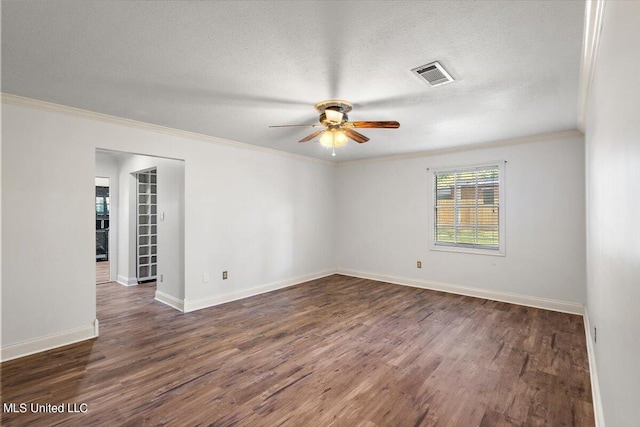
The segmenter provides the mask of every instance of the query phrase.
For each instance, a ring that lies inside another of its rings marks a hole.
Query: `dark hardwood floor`
[[[87,403],[87,413],[3,413],[2,425],[101,425],[330,426],[594,426],[585,338],[582,317],[519,306],[335,275],[281,290],[184,315],[154,300],[154,284],[127,288],[111,282],[97,287],[100,338],[1,364],[3,403]]]

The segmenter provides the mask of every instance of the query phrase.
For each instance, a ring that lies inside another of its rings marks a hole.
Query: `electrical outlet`
[[[422,263],[421,261],[417,261],[417,268],[422,268]]]
[[[597,329],[598,328],[594,327],[594,344],[597,343]]]
[[[160,282],[163,282],[163,274],[161,274],[160,277]]]
[[[228,274],[227,271],[223,271],[222,274],[222,279],[225,280],[228,278]]]
[[[209,273],[204,273],[203,276],[203,283],[208,283],[210,279]]]

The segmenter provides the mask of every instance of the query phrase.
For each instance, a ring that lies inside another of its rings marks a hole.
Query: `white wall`
[[[3,320],[2,303],[2,295],[3,291],[2,280],[3,275],[2,272],[2,265],[3,261],[2,252],[2,228],[3,230],[2,221],[2,178],[3,174],[2,167],[2,160],[3,132],[0,131],[0,339],[0,343],[2,343]],[[2,110],[3,106],[0,102],[0,130],[2,129]],[[0,345],[0,362],[2,359],[2,350]],[[0,71],[1,69],[1,51],[0,53]],[[0,73],[0,88],[1,86],[1,71]],[[0,34],[1,32],[1,22],[0,24]],[[0,11],[1,9],[1,3],[0,5]]]
[[[94,147],[88,143],[84,144],[87,135],[69,118],[61,120],[50,114],[4,105],[2,110],[3,120],[2,192],[3,204],[3,247],[12,249],[4,251],[2,277],[3,353],[7,346],[53,335],[83,329],[91,332],[95,317],[95,204]]]
[[[118,219],[119,205],[119,167],[118,158],[105,152],[97,152],[95,158],[95,173],[96,177],[105,177],[109,179],[110,214],[109,225],[109,256],[110,280],[115,280],[117,276],[117,266],[119,223]]]
[[[338,263],[341,270],[362,273],[366,276],[385,276],[400,283],[421,285],[444,284],[583,304],[585,300],[585,254],[584,143],[581,134],[574,133],[568,136],[537,140],[527,143],[430,156],[343,164],[338,169]],[[429,250],[428,237],[430,230],[428,206],[433,193],[426,168],[451,167],[480,164],[505,159],[506,219],[506,257],[445,252]],[[422,269],[416,269],[416,260],[422,260]]]
[[[294,282],[333,271],[335,266],[334,245],[334,167],[326,163],[236,146],[222,141],[215,143],[23,105],[5,104],[3,110],[3,150],[2,165],[3,245],[12,249],[3,253],[3,348],[61,333],[91,327],[95,316],[95,285],[95,275],[94,198],[95,152],[98,148],[185,160],[185,247],[185,298],[204,305],[216,299]],[[229,271],[229,280],[221,281],[222,270]],[[203,273],[210,273],[210,283],[203,283]],[[49,215],[41,215],[42,206],[46,206]]]
[[[608,426],[622,427],[640,425],[640,113],[640,84],[637,77],[640,66],[640,2],[609,2],[605,3],[604,20],[586,121],[587,180],[587,247],[588,251],[587,288],[587,309],[591,327],[597,327],[597,340],[594,347],[604,418]]]
[[[158,203],[158,275],[163,275],[163,281],[157,280],[157,290],[177,299],[184,299],[185,288],[184,283],[185,274],[184,217],[184,181],[185,162],[176,160],[156,158]],[[163,213],[163,218],[159,216]]]
[[[240,290],[248,284],[276,283],[288,277],[302,277],[314,272],[331,271],[335,268],[334,239],[334,166],[309,160],[294,159],[283,156],[267,156],[256,150],[232,150],[237,153],[232,156],[228,147],[213,148],[206,143],[196,147],[186,166],[185,225],[187,236],[198,236],[201,245],[187,245],[185,249],[187,284],[185,299],[195,301],[217,294],[222,295]],[[211,283],[203,283],[204,272],[210,273]],[[229,279],[222,282],[221,273],[228,270]]]

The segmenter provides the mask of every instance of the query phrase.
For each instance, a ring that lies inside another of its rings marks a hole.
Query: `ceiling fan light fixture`
[[[335,131],[334,138],[334,146],[336,147],[340,147],[345,145],[348,141],[346,134],[341,130],[337,130],[339,131]]]
[[[320,139],[320,144],[326,147],[332,147],[334,139],[331,131],[327,130],[322,135]]]
[[[346,145],[348,141],[346,134],[341,130],[337,130],[328,130],[323,133],[320,139],[320,144],[324,146],[329,148],[336,147],[340,147]]]

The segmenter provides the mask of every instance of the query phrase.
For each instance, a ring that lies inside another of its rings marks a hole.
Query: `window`
[[[96,214],[99,215],[104,215],[104,198],[102,197],[96,197]]]
[[[98,196],[94,199],[96,199],[96,215],[101,216],[109,216],[110,214],[110,204],[109,197]]]
[[[504,204],[503,189],[504,161],[499,164],[462,168],[435,170],[433,174],[434,185],[432,249],[504,255]]]

